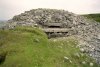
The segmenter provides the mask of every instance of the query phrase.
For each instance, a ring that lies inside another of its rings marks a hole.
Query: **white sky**
[[[100,0],[0,0],[0,20],[6,20],[10,19],[15,15],[17,15],[25,11],[27,11],[31,9],[40,8],[45,8],[58,9],[62,9],[67,10],[74,13],[79,14],[95,13],[100,13]]]

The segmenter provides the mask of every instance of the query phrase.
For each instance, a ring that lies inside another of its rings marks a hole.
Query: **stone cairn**
[[[35,9],[28,11],[24,11],[26,12],[19,15],[15,16],[10,20],[9,19],[8,23],[5,28],[13,28],[17,26],[33,26],[31,27],[37,26],[42,28],[44,32],[45,31],[47,33],[48,37],[52,37],[65,36],[73,36],[73,34],[76,38],[77,40],[78,38],[79,43],[78,47],[82,48],[83,50],[84,48],[84,52],[88,54],[90,56],[96,60],[96,62],[100,64],[100,23],[97,22],[92,20],[88,20],[88,19],[82,16],[74,14],[70,12],[64,10],[48,9],[44,9],[38,8],[40,9]]]

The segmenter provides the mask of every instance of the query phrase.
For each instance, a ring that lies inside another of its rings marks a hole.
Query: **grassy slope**
[[[100,14],[99,13],[97,14],[92,14],[82,15],[90,19],[92,19],[98,22],[100,22]]]
[[[64,40],[60,39],[54,39],[48,40],[46,35],[40,30],[36,28],[32,28],[28,27],[28,28],[23,27],[19,27],[14,30],[8,30],[2,31],[1,29],[0,34],[0,55],[4,54],[2,53],[7,53],[6,58],[4,62],[0,64],[0,67],[90,67],[89,63],[91,62],[95,64],[93,65],[95,66],[92,67],[98,67],[100,66],[96,66],[98,65],[94,63],[95,62],[88,57],[84,55],[80,52],[78,48],[76,48],[77,43],[73,38],[71,39],[72,38],[62,39]],[[68,56],[69,60],[63,58]],[[87,62],[85,63],[87,64],[82,64],[83,61]]]

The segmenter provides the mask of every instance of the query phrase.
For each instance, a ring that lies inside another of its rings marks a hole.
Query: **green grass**
[[[90,67],[90,62],[94,63],[94,66],[92,67],[100,67],[93,61],[95,60],[93,60],[84,54],[80,52],[79,48],[78,48],[75,46],[79,43],[73,38],[68,37],[70,38],[61,39],[52,39],[48,40],[46,34],[41,31],[41,30],[37,28],[25,27],[17,27],[16,29],[12,30],[0,30],[0,55],[7,53],[6,54],[6,58],[4,62],[0,64],[0,67]],[[87,64],[82,64],[83,61],[87,62],[85,63]],[[69,58],[68,60],[63,57],[67,57]],[[78,57],[77,55],[78,53]]]
[[[92,14],[82,15],[90,19],[92,19],[98,22],[100,22],[100,13],[96,14]]]

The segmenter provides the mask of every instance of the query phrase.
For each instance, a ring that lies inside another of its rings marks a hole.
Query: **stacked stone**
[[[23,22],[26,23],[27,26],[27,23],[33,23],[36,24],[34,23],[39,24],[41,24],[39,25],[46,23],[66,23],[67,21],[67,26],[66,27],[68,27],[68,26],[71,27],[72,25],[73,19],[75,16],[73,15],[76,15],[72,13],[67,11],[62,10],[50,9],[32,9],[34,10],[26,11],[26,12],[19,15],[12,17],[14,18],[9,21],[14,22],[21,23],[19,22]]]
[[[82,16],[77,15],[70,12],[64,10],[48,9],[32,9],[34,10],[26,11],[26,12],[19,15],[15,16],[10,20],[8,22],[8,27],[13,28],[18,25],[25,26],[30,26],[34,27],[36,25],[43,26],[44,23],[65,23],[65,26],[63,27],[70,29],[74,31],[70,33],[70,36],[75,35],[78,39],[79,43],[80,41],[79,47],[84,49],[86,53],[92,57],[99,63],[100,63],[100,57],[99,59],[100,55],[100,23],[97,22],[92,20],[88,20],[88,19]]]

